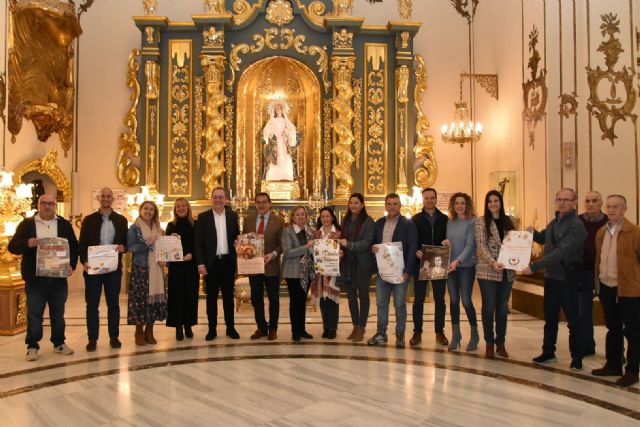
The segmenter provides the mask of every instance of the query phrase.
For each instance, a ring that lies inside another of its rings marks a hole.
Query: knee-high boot
[[[466,348],[467,351],[473,351],[477,350],[477,348],[479,340],[478,327],[476,326],[471,326],[471,337],[469,342]]]

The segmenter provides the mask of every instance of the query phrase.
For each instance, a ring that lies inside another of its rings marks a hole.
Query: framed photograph
[[[70,264],[70,252],[68,240],[66,238],[54,237],[49,238],[38,238],[38,242],[36,260],[36,276],[42,277],[61,278],[67,278],[69,274]]]
[[[87,263],[88,265],[87,274],[92,275],[97,275],[109,273],[118,269],[118,258],[117,245],[100,245],[98,246],[88,246],[88,252]]]
[[[176,262],[183,261],[183,250],[180,237],[170,235],[168,236],[159,236],[156,241],[154,247],[154,251],[156,255],[156,262]]]
[[[264,235],[253,233],[238,235],[238,243],[236,247],[238,274],[251,275],[264,274]]]
[[[419,273],[419,280],[439,280],[447,278],[450,256],[450,247],[446,246],[440,246],[422,245],[422,256]]]

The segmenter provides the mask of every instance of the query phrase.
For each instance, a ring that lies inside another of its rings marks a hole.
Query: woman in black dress
[[[168,280],[168,309],[167,326],[176,328],[176,339],[180,341],[184,339],[185,334],[188,338],[193,338],[192,326],[197,324],[199,281],[199,274],[193,257],[194,243],[194,232],[195,222],[189,202],[183,198],[177,198],[174,204],[173,219],[166,227],[166,235],[180,235],[183,251],[184,262],[168,262],[169,275]]]

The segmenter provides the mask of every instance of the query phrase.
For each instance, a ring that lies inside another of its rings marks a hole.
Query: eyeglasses
[[[56,206],[57,202],[51,202],[41,201],[39,204],[43,206],[52,207]]]

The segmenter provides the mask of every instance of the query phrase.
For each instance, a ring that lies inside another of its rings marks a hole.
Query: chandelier
[[[417,186],[413,186],[413,193],[410,197],[408,194],[400,194],[401,206],[401,214],[405,216],[407,219],[411,219],[411,217],[419,212],[423,209],[422,189]]]
[[[29,213],[33,214],[30,209],[33,195],[32,190],[33,184],[26,184],[22,183],[16,186],[13,181],[13,172],[4,171],[4,168],[0,168],[0,235],[9,237],[14,235],[18,224]]]
[[[154,187],[146,185],[141,187],[141,192],[134,194],[127,194],[127,205],[131,222],[134,221],[139,215],[139,206],[145,201],[153,201],[158,206],[159,214],[161,216],[164,205],[164,201],[165,195],[157,192]]]

